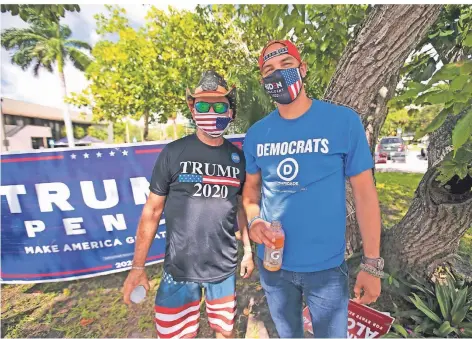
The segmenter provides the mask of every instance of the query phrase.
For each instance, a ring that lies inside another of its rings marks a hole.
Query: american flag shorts
[[[202,297],[202,290],[205,289],[205,298],[206,310],[210,327],[216,332],[220,333],[226,336],[231,335],[233,329],[236,311],[235,274],[220,282],[212,283],[178,282],[174,280],[170,274],[164,272],[156,295],[155,304],[155,320],[158,338],[192,338],[196,337],[199,328],[200,310],[200,304]]]

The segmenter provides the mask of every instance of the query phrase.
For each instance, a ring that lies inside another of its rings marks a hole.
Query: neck
[[[312,100],[307,97],[304,87],[298,97],[292,103],[285,105],[277,104],[278,109],[281,116],[286,119],[295,119],[299,117],[308,111],[312,104]]]
[[[200,141],[210,146],[218,146],[222,145],[224,141],[222,136],[221,136],[214,138],[209,136],[199,128],[198,127],[196,134]]]

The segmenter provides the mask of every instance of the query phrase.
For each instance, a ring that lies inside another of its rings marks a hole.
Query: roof
[[[103,140],[96,138],[92,136],[86,135],[88,136],[86,136],[81,139],[80,138],[80,142],[97,143],[106,143]]]
[[[11,115],[50,120],[63,121],[63,110],[59,108],[40,105],[12,99],[6,98],[2,98],[2,113]],[[92,115],[84,112],[70,111],[70,115],[72,122],[79,123],[92,124]]]

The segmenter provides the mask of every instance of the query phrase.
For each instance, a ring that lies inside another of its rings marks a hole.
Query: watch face
[[[379,270],[383,270],[384,266],[384,260],[383,258],[379,258],[378,263],[378,268]]]

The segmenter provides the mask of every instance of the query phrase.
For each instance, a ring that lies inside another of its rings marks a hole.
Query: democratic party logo
[[[231,156],[232,161],[235,163],[240,163],[240,156],[236,153],[232,153]]]
[[[280,162],[277,168],[277,174],[282,181],[288,182],[292,181],[297,175],[299,170],[299,166],[297,162],[294,158],[286,158]]]

